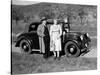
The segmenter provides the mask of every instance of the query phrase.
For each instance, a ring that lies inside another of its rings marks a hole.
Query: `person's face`
[[[43,24],[45,25],[46,24],[46,20],[42,21]]]
[[[57,20],[54,20],[54,24],[56,25],[57,24]]]

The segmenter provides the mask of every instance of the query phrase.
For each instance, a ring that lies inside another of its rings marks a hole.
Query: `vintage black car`
[[[69,57],[80,57],[78,56],[83,55],[90,51],[89,47],[90,49],[90,46],[91,40],[88,33],[77,32],[73,32],[69,31],[70,32],[65,32],[66,33],[61,36],[62,42],[62,52],[60,52]],[[42,22],[33,22],[35,23],[31,23],[29,27],[29,29],[27,33],[23,33],[21,34],[17,37],[17,41],[15,46],[18,47],[20,47],[22,52],[26,54],[30,54],[32,52],[38,52],[42,53],[39,48],[40,48],[39,45],[39,36],[37,35],[37,31],[38,25]],[[48,29],[49,27],[52,23],[53,22],[47,21],[47,23]],[[63,31],[64,32],[65,28]],[[60,23],[62,23],[61,21]]]

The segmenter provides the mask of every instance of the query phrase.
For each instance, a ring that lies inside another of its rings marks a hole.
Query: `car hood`
[[[70,32],[67,34],[74,36],[80,36],[86,34],[83,32]]]
[[[82,32],[70,32],[66,34],[67,37],[77,39],[82,35],[85,42],[86,41],[91,41],[90,37],[86,35],[88,33]]]

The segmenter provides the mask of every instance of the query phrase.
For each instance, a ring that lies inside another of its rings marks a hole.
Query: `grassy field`
[[[26,55],[22,55],[18,53],[14,53],[13,51],[12,56],[12,74],[25,74],[38,73],[42,73],[55,72],[59,72],[74,71],[89,70],[96,70],[97,68],[97,58],[86,58],[82,57],[76,58],[68,58],[65,56],[61,57],[61,58],[60,62],[59,60],[54,60],[53,57],[51,57],[47,60],[42,57],[42,55],[38,54]]]

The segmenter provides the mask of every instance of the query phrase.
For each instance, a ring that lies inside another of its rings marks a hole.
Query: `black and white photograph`
[[[80,71],[93,70],[97,70],[97,5],[74,4],[62,3],[44,2],[17,0],[11,0],[11,74],[30,74],[43,73],[62,72]]]

